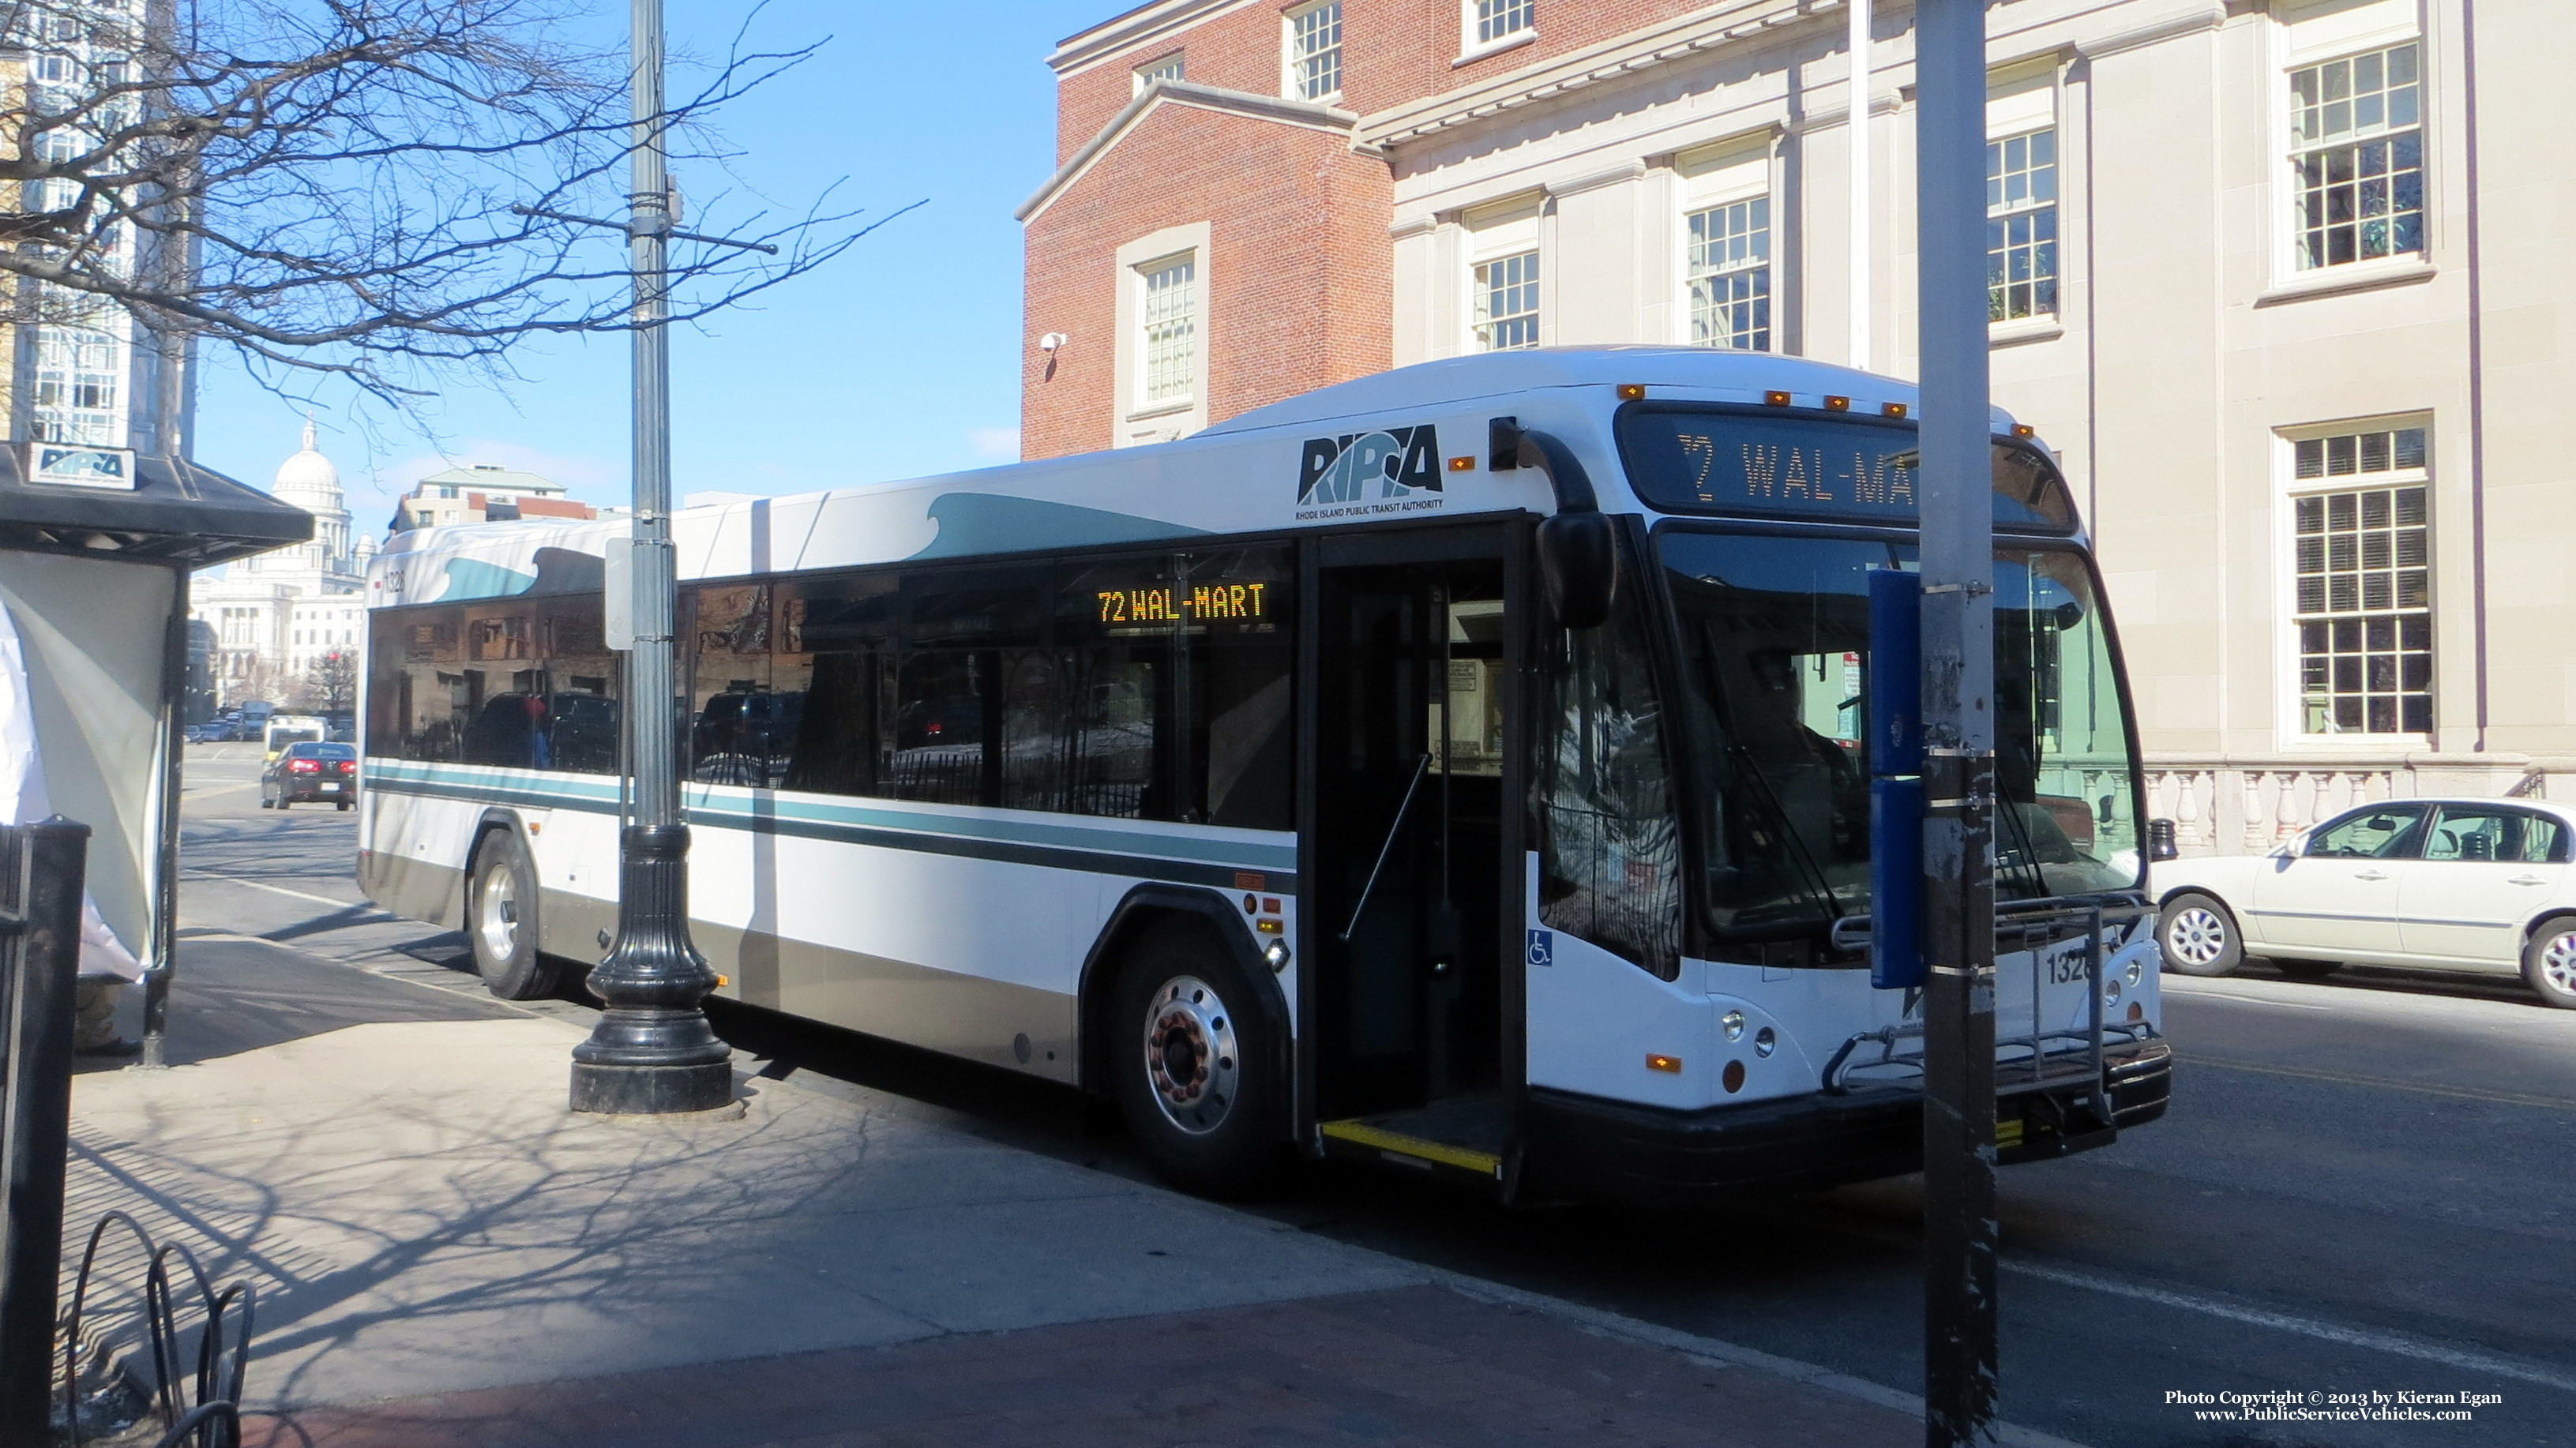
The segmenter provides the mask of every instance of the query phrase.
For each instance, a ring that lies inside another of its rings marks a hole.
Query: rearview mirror
[[[1598,509],[1596,494],[1580,461],[1562,441],[1545,432],[1521,427],[1515,417],[1489,419],[1490,465],[1495,468],[1538,468],[1549,478],[1557,510],[1539,525],[1536,542],[1541,578],[1555,623],[1571,631],[1598,627],[1606,619],[1615,591],[1617,566],[1613,524]]]
[[[1536,540],[1539,569],[1552,616],[1559,626],[1573,631],[1595,628],[1606,619],[1615,590],[1616,567],[1612,525],[1608,517],[1596,511],[1556,513],[1539,523]]]

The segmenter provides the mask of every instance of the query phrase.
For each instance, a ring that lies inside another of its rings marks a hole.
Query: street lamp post
[[[571,1109],[610,1114],[672,1113],[717,1109],[732,1100],[730,1051],[713,1032],[700,1003],[717,978],[690,942],[687,920],[687,830],[680,813],[674,644],[675,562],[670,526],[666,243],[672,231],[664,148],[662,0],[632,0],[632,186],[628,223],[633,284],[633,490],[631,556],[633,643],[627,659],[626,702],[634,779],[634,814],[622,832],[617,940],[610,954],[588,977],[605,1008],[591,1036],[574,1050]]]
[[[1997,1387],[1993,813],[1995,799],[1992,502],[1984,198],[1985,0],[1921,0],[1917,8],[1918,307],[1921,320],[1921,651],[1925,797],[1922,941],[1929,968],[1925,983],[1925,1103],[1926,1441],[1930,1448],[1991,1444]]]

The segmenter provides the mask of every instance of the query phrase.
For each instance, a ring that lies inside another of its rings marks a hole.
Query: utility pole
[[[606,1007],[590,1038],[574,1049],[571,1109],[614,1114],[671,1113],[716,1109],[732,1100],[730,1051],[714,1034],[700,1003],[717,979],[688,938],[686,861],[689,839],[680,808],[674,639],[675,557],[670,534],[667,242],[674,229],[665,162],[662,0],[632,0],[632,179],[628,223],[633,288],[632,521],[633,648],[629,651],[625,693],[634,777],[634,818],[622,829],[618,937],[610,955],[588,978]]]
[[[1997,1389],[1993,821],[1995,807],[1992,522],[1984,196],[1985,0],[1920,0],[1916,11],[1918,244],[1921,333],[1921,639],[1925,796],[1923,903],[1925,1067],[1926,1444],[1931,1448],[1992,1444]]]
[[[1868,371],[1873,361],[1871,259],[1871,163],[1869,83],[1872,0],[1846,0],[1848,11],[1847,47],[1850,66],[1850,155],[1847,180],[1850,221],[1848,240],[1849,286],[1849,365]]]

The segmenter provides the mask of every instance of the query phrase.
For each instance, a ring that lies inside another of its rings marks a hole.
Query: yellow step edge
[[[1384,1130],[1356,1120],[1325,1122],[1320,1128],[1323,1135],[1395,1154],[1438,1163],[1499,1178],[1501,1162],[1498,1156]]]

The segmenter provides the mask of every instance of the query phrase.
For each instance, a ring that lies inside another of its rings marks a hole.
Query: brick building
[[[2562,624],[2576,597],[2576,470],[2554,420],[2576,344],[2576,286],[2554,245],[2552,218],[2576,212],[2576,150],[2527,143],[2552,128],[2564,8],[2525,0],[1989,0],[1989,198],[1995,397],[2052,442],[2093,526],[2122,624],[2159,813],[2181,820],[2187,849],[2264,845],[2353,800],[2429,792],[2576,791],[2576,659]],[[1867,167],[1856,167],[1847,0],[1153,0],[1059,44],[1059,170],[1028,202],[1024,450],[1032,458],[1158,440],[1372,369],[1499,347],[1630,342],[1729,346],[1914,372],[1911,9],[1879,0],[1868,21]]]

